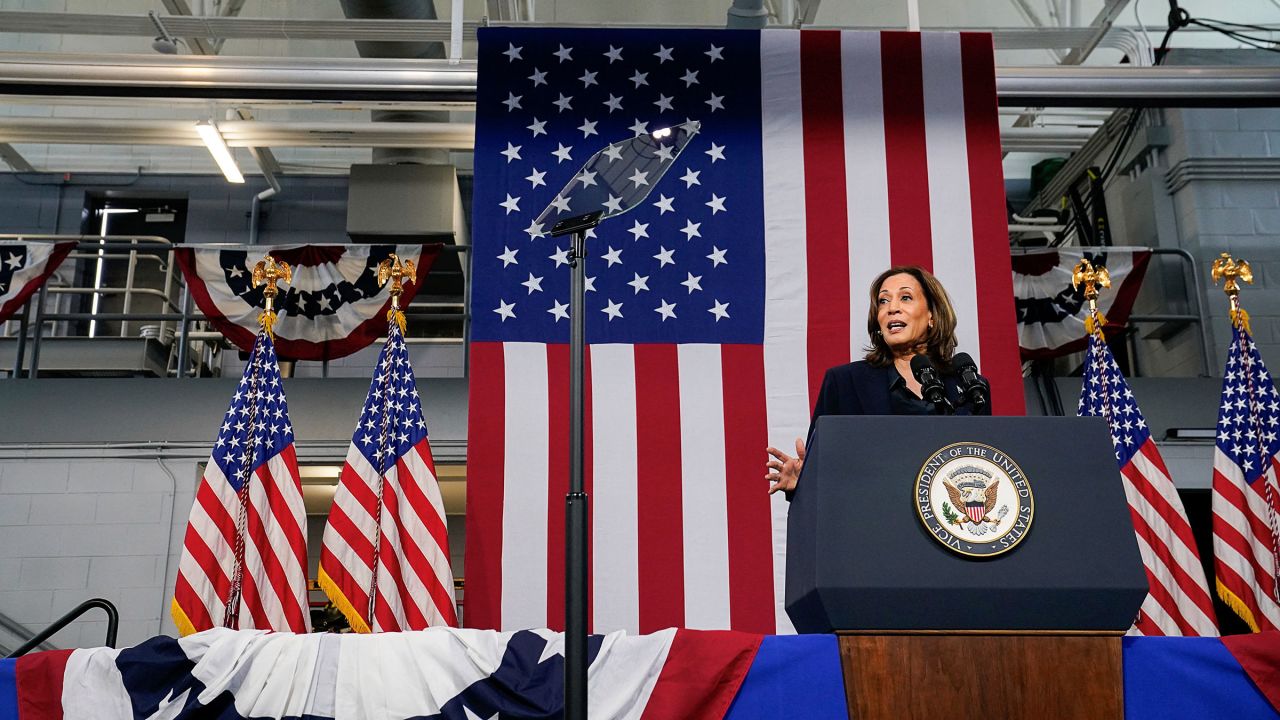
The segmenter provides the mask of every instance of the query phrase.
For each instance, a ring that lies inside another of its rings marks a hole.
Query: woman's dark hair
[[[919,266],[894,266],[881,273],[872,283],[869,290],[870,302],[867,322],[870,344],[865,360],[875,367],[887,367],[893,363],[894,355],[881,334],[878,321],[878,296],[883,284],[889,277],[900,274],[906,274],[915,278],[923,289],[928,309],[932,314],[933,322],[925,337],[926,353],[932,362],[941,369],[949,369],[957,343],[955,335],[956,315],[947,292],[933,274]]]

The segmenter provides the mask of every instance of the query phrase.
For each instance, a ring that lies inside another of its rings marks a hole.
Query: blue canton
[[[12,284],[14,275],[26,267],[28,257],[27,248],[20,246],[7,246],[2,249],[4,253],[0,257],[0,296],[15,291]]]
[[[427,426],[422,414],[420,400],[404,339],[398,326],[391,322],[388,339],[380,354],[377,366],[352,442],[379,473],[385,475],[401,456],[427,436]]]
[[[610,144],[693,119],[703,127],[637,209],[604,222],[587,236],[587,341],[594,343],[760,343],[763,335],[764,255],[759,33],[735,31],[655,30],[618,31],[487,28],[480,30],[479,86],[475,153],[473,339],[483,341],[568,342],[569,237],[550,238],[536,220],[545,208],[557,202],[555,218],[568,218],[607,206],[561,207],[581,200],[557,196],[590,157]],[[638,188],[650,181],[642,175],[627,179]]]
[[[1217,426],[1217,448],[1242,470],[1247,483],[1252,483],[1263,475],[1270,462],[1280,451],[1280,396],[1249,333],[1236,328],[1234,332],[1227,362]]]
[[[1104,417],[1108,423],[1115,454],[1120,465],[1125,465],[1152,436],[1131,390],[1108,346],[1095,335],[1090,334],[1082,379],[1083,383],[1078,410],[1078,416]]]
[[[212,458],[234,489],[239,493],[248,475],[293,442],[293,433],[273,342],[265,332],[259,332],[241,380],[226,414],[212,453]]]

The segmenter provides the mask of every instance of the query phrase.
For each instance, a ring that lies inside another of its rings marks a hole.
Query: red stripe
[[[405,515],[398,505],[394,515],[397,519],[399,539],[402,555],[427,590],[431,602],[448,626],[457,626],[451,589],[444,586],[438,576],[429,558],[401,520]],[[398,477],[401,482],[401,491],[405,492],[407,486],[416,489],[416,485],[406,463],[402,459],[398,464]],[[426,517],[421,518],[430,530],[433,519],[436,525],[442,524],[430,505],[423,496],[422,500],[426,505]],[[447,564],[449,556],[446,536],[443,547],[438,546]],[[423,629],[431,623],[423,617],[423,624],[409,629]],[[451,569],[446,565],[444,569],[451,578]],[[410,481],[406,487],[403,478],[410,477]],[[440,540],[433,536],[428,542]],[[412,602],[411,598],[404,602]]]
[[[269,588],[258,587],[259,591],[269,590],[274,593],[280,605],[286,627],[278,627],[274,623],[256,627],[280,631],[285,630],[302,631],[306,629],[301,625],[302,613],[298,598],[299,591],[305,593],[305,588],[293,588],[285,569],[285,563],[291,560],[290,553],[294,554],[292,560],[296,560],[297,547],[295,538],[297,531],[294,518],[289,513],[265,462],[255,474],[267,496],[268,507],[251,506],[247,514],[247,541],[254,543],[261,563],[259,567],[246,566],[246,573],[261,573],[269,584]],[[268,534],[267,522],[274,522],[286,535],[288,548],[276,548]],[[307,565],[301,564],[304,572]]]
[[[320,565],[339,588],[357,613],[364,621],[367,626],[371,623],[368,614],[368,595],[327,547],[322,546],[321,551]],[[334,517],[331,512],[330,523]]]
[[[212,587],[218,601],[225,603],[229,593],[230,580],[223,571],[216,558],[203,539],[192,527],[188,526],[184,549],[204,573],[207,581]],[[175,598],[197,631],[213,628],[213,610],[209,603],[215,598],[207,598],[195,590],[180,572],[178,579],[182,580],[175,589]]]
[[[351,497],[365,512],[367,516],[371,518],[376,517],[378,506],[376,490],[370,486],[370,480],[366,479],[350,462],[345,462],[343,468],[340,481],[342,486]],[[372,482],[377,483],[377,469],[370,465],[369,470],[374,476]]]
[[[839,91],[841,78],[840,31],[808,31],[801,34],[801,70],[804,184],[805,190],[807,277],[807,353],[811,402],[816,402],[825,369],[849,362],[850,339],[849,237],[844,152],[843,98]]]
[[[306,594],[306,574],[308,565],[305,547],[305,532],[285,498],[285,493],[295,496],[301,505],[301,490],[296,473],[296,459],[289,444],[280,454],[293,477],[274,477],[266,463],[258,468],[257,474],[266,494],[269,505],[266,513],[249,512],[251,528],[255,516],[264,523],[273,522],[285,538],[285,547],[279,547],[270,540],[265,524],[259,531],[250,533],[257,543],[273,588],[280,600],[289,629],[298,632],[305,632],[306,611],[304,598]],[[286,566],[298,568],[302,573],[301,588],[290,580]],[[286,628],[273,627],[274,631]]]
[[[979,347],[985,375],[991,383],[993,415],[1025,415],[1025,403],[1018,343],[1008,233],[995,83],[994,53],[990,33],[961,33],[961,57],[964,81],[964,105],[975,265],[982,300],[978,303]]]
[[[759,636],[739,632],[719,631],[677,631],[663,667],[641,715],[643,720],[720,720],[726,714],[750,668],[762,640]]]
[[[211,485],[212,481],[205,477],[202,481],[197,491],[196,500],[202,507],[214,526],[222,535],[224,540],[229,547],[235,547],[235,521],[227,507],[223,505],[221,500]]]
[[[66,666],[73,649],[40,652],[21,656],[16,659],[14,671],[19,719],[24,720],[59,720],[63,717],[62,698]]]
[[[639,633],[650,633],[664,628],[684,626],[682,479],[679,462],[672,461],[681,457],[680,391],[677,348],[670,344],[644,344],[635,346],[637,473],[641,487],[637,494],[639,623]]]
[[[495,342],[473,342],[470,347],[468,446],[467,529],[465,559],[468,580],[464,600],[464,625],[471,628],[496,629],[501,626],[503,480],[505,433],[505,390],[503,345]]]
[[[1148,582],[1149,594],[1163,609],[1165,613],[1177,626],[1181,635],[1199,635],[1198,631],[1188,622],[1177,605],[1174,589],[1164,585],[1154,573],[1154,568],[1143,564]],[[1131,506],[1130,511],[1136,534],[1143,539],[1151,549],[1153,554],[1164,564],[1176,580],[1179,574],[1185,576],[1169,556],[1167,549],[1136,509]]]
[[[174,599],[197,632],[212,628],[213,624],[211,615],[202,597],[198,595],[190,584],[185,575],[180,572],[177,577],[175,585]]]
[[[420,477],[409,469],[410,468],[402,459],[399,464],[401,468],[398,478],[404,499],[425,527],[431,540],[442,553],[447,562],[450,556],[447,523],[446,518],[439,514],[422,488],[423,483],[437,484],[434,473],[427,477]],[[425,439],[408,452],[417,454],[429,469],[431,465],[429,448]]]
[[[1250,542],[1260,543],[1265,549],[1267,554],[1271,554],[1271,530],[1266,520],[1255,513],[1250,508],[1246,493],[1259,498],[1265,506],[1265,499],[1255,493],[1254,489],[1241,487],[1227,478],[1215,469],[1215,477],[1213,485],[1213,491],[1220,502],[1230,503],[1249,525],[1246,529],[1233,525],[1240,533],[1248,532],[1251,537]],[[1242,553],[1256,565],[1252,549]],[[1272,569],[1267,569],[1268,574],[1272,573]]]
[[[569,399],[569,347],[565,343],[547,344],[548,420],[548,503],[547,562],[547,628],[563,632],[565,625],[565,506],[569,485],[570,462],[569,443],[570,404]]]
[[[886,174],[891,242],[891,260],[894,265],[915,264],[932,269],[932,244],[924,113],[921,43],[919,33],[897,32],[882,32],[881,41],[886,157]]]
[[[767,442],[766,408],[765,404],[763,350],[760,345],[724,345],[722,349],[722,368],[725,424],[726,496],[728,519],[728,536],[731,627],[736,630],[771,634],[776,631],[773,600],[773,568],[770,507],[767,487],[760,479],[760,455]]]

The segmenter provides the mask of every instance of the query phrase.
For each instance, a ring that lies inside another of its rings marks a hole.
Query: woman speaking
[[[865,359],[827,369],[815,405],[809,432],[811,436],[817,418],[826,415],[884,415],[937,414],[940,405],[955,407],[955,414],[990,414],[990,402],[976,412],[964,403],[958,379],[952,372],[952,361],[955,349],[955,313],[945,289],[931,273],[919,266],[895,266],[881,273],[871,285],[867,325],[871,343]],[[795,488],[805,455],[805,440],[797,438],[794,458],[774,447],[768,447],[770,493],[782,491],[788,494]],[[936,404],[925,398],[911,361],[918,356],[926,357],[940,375],[945,402]]]

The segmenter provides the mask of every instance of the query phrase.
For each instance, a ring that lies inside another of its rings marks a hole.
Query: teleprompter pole
[[[587,591],[588,546],[587,539],[588,498],[584,485],[584,409],[585,311],[585,227],[573,232],[570,253],[571,278],[569,318],[570,322],[570,467],[569,490],[566,496],[566,579],[565,670],[564,691],[566,720],[588,720],[587,679]]]

